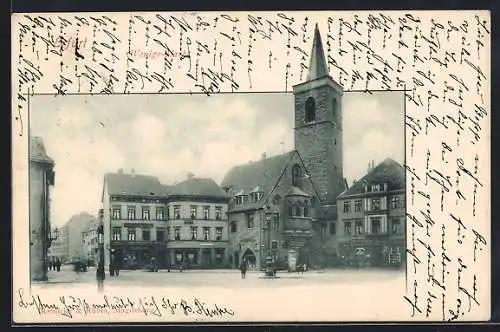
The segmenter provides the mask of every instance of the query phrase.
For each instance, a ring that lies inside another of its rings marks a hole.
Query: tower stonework
[[[295,102],[295,127],[294,132],[295,148],[299,153],[303,160],[318,194],[322,204],[335,204],[336,198],[345,188],[343,173],[342,97],[343,93],[343,88],[329,76],[319,30],[316,26],[308,74],[306,81],[293,87],[293,91]]]

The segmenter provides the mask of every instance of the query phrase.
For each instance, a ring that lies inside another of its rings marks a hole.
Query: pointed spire
[[[306,79],[308,81],[314,80],[321,77],[328,76],[327,63],[325,59],[323,47],[321,37],[317,23],[316,23],[313,43],[310,60],[309,68],[309,72]]]

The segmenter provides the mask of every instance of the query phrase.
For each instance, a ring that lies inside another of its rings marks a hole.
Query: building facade
[[[87,227],[87,228],[82,231],[82,244],[83,248],[82,253],[82,258],[87,260],[90,265],[95,266],[97,263],[99,258],[98,245],[98,239],[97,232],[99,224],[99,219],[94,219]]]
[[[367,174],[350,188],[339,196],[338,205],[339,227],[336,232],[339,244],[339,253],[344,259],[348,259],[361,248],[370,257],[369,264],[378,266],[385,265],[404,264],[406,248],[405,237],[406,232],[405,225],[405,172],[403,167],[393,160],[388,158],[376,166],[372,164]]]
[[[156,177],[135,174],[135,171],[127,175],[120,171],[105,176],[102,196],[105,258],[106,267],[112,264],[123,269],[142,269],[148,267],[153,257],[160,268],[172,266],[181,266],[195,268],[218,267],[227,266],[227,246],[228,240],[227,217],[227,199],[225,194],[213,180],[190,177],[181,183],[171,186],[162,185]]]
[[[48,263],[48,251],[52,241],[50,215],[50,187],[54,185],[54,181],[55,175],[54,170],[54,162],[47,154],[43,140],[39,137],[31,137],[30,141],[29,170],[29,208],[30,254],[30,277],[32,281],[43,281],[47,280]]]

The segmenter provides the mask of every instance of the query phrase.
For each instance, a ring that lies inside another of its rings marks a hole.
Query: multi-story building
[[[82,254],[82,258],[87,260],[90,264],[95,265],[98,261],[98,254],[99,256],[98,247],[98,241],[97,232],[99,224],[99,220],[94,219],[88,224],[87,228],[82,231],[82,243],[83,249]]]
[[[50,187],[54,185],[54,181],[55,175],[54,170],[54,162],[47,154],[43,140],[39,137],[31,137],[29,149],[29,224],[30,248],[30,276],[32,281],[43,281],[47,280],[48,261],[48,251],[52,240],[50,216]]]
[[[150,264],[151,258],[155,256],[156,263],[161,267],[180,264],[195,267],[211,267],[222,266],[227,262],[226,251],[228,239],[227,228],[227,199],[224,193],[212,179],[201,179],[190,176],[187,180],[172,186],[163,185],[156,177],[136,174],[132,172],[125,175],[122,170],[117,173],[105,174],[102,197],[105,257],[105,263],[119,266],[123,269],[145,268]]]
[[[368,173],[338,197],[338,228],[335,232],[339,243],[339,255],[346,257],[350,256],[357,248],[363,248],[370,257],[371,264],[379,265],[404,262],[405,252],[405,191],[405,172],[403,167],[393,160],[388,158],[376,166],[372,163]]]
[[[60,261],[64,263],[68,261],[68,246],[67,231],[67,227],[62,226],[59,230],[57,239],[55,239],[52,243],[50,250],[50,258],[53,262],[58,257]]]
[[[86,212],[83,212],[76,215],[72,216],[68,222],[61,228],[61,232],[65,241],[65,245],[67,252],[67,261],[72,262],[88,259],[87,252],[84,251],[84,245],[82,237],[83,232],[88,229],[89,225],[96,223],[96,217]]]

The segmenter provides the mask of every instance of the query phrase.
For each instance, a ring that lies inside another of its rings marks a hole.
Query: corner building
[[[163,185],[156,177],[136,174],[132,171],[129,175],[119,171],[118,173],[106,174],[104,178],[101,215],[104,231],[105,266],[109,268],[110,264],[125,269],[146,269],[154,256],[159,267],[180,266],[195,268],[211,268],[227,266],[226,248],[228,240],[227,217],[227,199],[224,193],[212,179],[201,179],[192,177],[178,184],[171,186]]]

